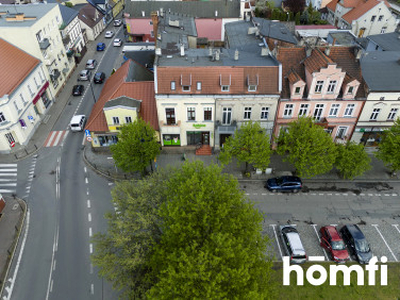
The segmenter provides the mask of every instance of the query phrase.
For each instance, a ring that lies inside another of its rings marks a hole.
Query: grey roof
[[[122,105],[122,106],[133,107],[137,108],[139,111],[140,106],[140,102],[142,102],[142,100],[137,100],[129,97],[123,96],[122,96],[115,99],[108,100],[104,105],[104,108],[112,107]]]
[[[59,4],[59,6],[61,13],[63,21],[64,24],[67,25],[76,17],[78,16],[79,12],[71,8],[67,7],[64,5]]]
[[[151,67],[153,66],[154,58],[155,58],[155,54],[154,50],[140,50],[138,51],[126,51],[124,54],[124,60],[132,59],[134,61],[144,66]]]
[[[125,12],[129,14],[131,18],[143,18],[142,11],[145,11],[145,18],[150,18],[152,11],[156,11],[162,8],[165,13],[169,11],[201,18],[215,18],[215,12],[218,12],[217,18],[238,18],[240,15],[240,0],[222,0],[220,1],[126,1]]]
[[[378,45],[385,51],[400,51],[400,33],[398,32],[391,32],[393,33],[380,34],[367,36],[367,40],[368,39],[372,41]]]
[[[0,17],[0,27],[5,27],[3,26],[12,27],[10,26],[17,27],[30,27],[44,16],[51,10],[59,4],[53,3],[39,3],[37,4],[11,5],[0,5],[0,12],[5,12],[9,15],[24,13],[26,17],[36,17],[36,19],[30,20],[25,20],[22,22],[8,22],[4,17]]]
[[[351,32],[347,31],[332,31],[328,33],[328,38],[330,37],[333,39],[335,39],[335,45],[337,46],[341,45],[342,46],[350,46],[355,44],[356,38]]]
[[[225,24],[226,41],[230,49],[237,49],[241,51],[246,51],[256,53],[261,52],[259,44],[263,42],[261,38],[256,37],[254,33],[252,34],[248,34],[248,30],[253,27],[252,22],[240,21],[235,21],[237,22],[232,22]]]
[[[371,51],[364,54],[361,60],[362,75],[370,90],[373,91],[379,91],[383,92],[385,91],[400,92],[400,51]]]
[[[145,81],[153,81],[154,79],[153,73],[147,69],[142,65],[133,60],[129,67],[128,73],[126,78],[126,82]]]
[[[259,23],[257,25],[260,31],[260,34],[264,36],[289,43],[297,45],[297,40],[295,37],[285,25],[284,23],[269,20],[255,17],[253,19],[255,23]]]

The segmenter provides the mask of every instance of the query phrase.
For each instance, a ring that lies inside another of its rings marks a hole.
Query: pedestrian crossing
[[[44,144],[45,147],[52,147],[59,146],[61,145],[68,134],[68,131],[66,130],[62,131],[54,131],[50,132]]]
[[[17,181],[17,164],[0,164],[0,193],[3,194],[12,194],[16,193]]]

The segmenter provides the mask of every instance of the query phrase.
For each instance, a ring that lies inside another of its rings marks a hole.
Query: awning
[[[33,100],[34,101],[32,101],[34,105],[36,104],[39,99],[44,93],[49,86],[49,83],[48,80],[40,90]]]

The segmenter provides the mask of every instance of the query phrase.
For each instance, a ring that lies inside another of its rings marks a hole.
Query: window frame
[[[327,92],[328,93],[334,93],[336,88],[337,82],[336,80],[330,80],[328,85]]]
[[[125,123],[128,124],[132,123],[132,119],[131,116],[125,116]]]
[[[197,81],[196,84],[196,89],[197,91],[201,91],[202,87],[202,82],[201,81]]]
[[[346,108],[343,114],[343,117],[353,117],[353,113],[356,106],[355,104],[349,103],[351,104],[347,104]]]
[[[340,104],[336,103],[332,103],[330,108],[328,116],[331,117],[337,117],[340,109]]]
[[[316,103],[314,109],[313,118],[318,121],[322,118],[325,107],[325,104],[321,103]]]
[[[166,124],[169,125],[176,125],[176,119],[175,108],[167,107],[169,108],[165,108],[166,120]],[[168,112],[169,110],[169,114]],[[171,122],[172,121],[174,122]]]
[[[290,103],[286,104],[285,103],[284,113],[283,111],[283,116],[284,118],[288,118],[293,116],[294,104]]]
[[[377,120],[379,115],[381,111],[381,108],[373,108],[373,112],[372,110],[369,121],[375,121]]]
[[[248,92],[256,92],[257,90],[257,85],[248,85]]]
[[[245,120],[251,120],[252,107],[246,106],[248,107],[244,107],[244,111],[243,118]]]
[[[397,114],[399,109],[395,107],[392,107],[390,110],[389,114],[388,115],[387,120],[395,120],[395,118]]]
[[[230,90],[230,86],[228,85],[221,85],[221,92],[229,92]]]
[[[187,107],[187,121],[196,121],[196,108],[192,106],[191,107]]]
[[[190,92],[191,90],[191,86],[189,85],[182,85],[182,91],[185,92]]]
[[[308,103],[301,103],[300,106],[298,115],[299,117],[306,116],[308,115],[309,105]]]
[[[222,118],[221,123],[224,125],[230,125],[232,122],[232,108],[230,107],[223,107],[222,110]]]
[[[322,92],[322,90],[324,83],[324,81],[317,80],[314,91],[314,93],[319,94],[323,93]]]
[[[170,84],[170,89],[174,91],[176,90],[176,81],[171,81]]]
[[[204,107],[203,110],[203,117],[204,121],[212,121],[212,107]],[[208,116],[209,114],[209,118],[208,120]]]
[[[120,125],[119,118],[120,117],[112,117],[113,123],[113,125]]]
[[[268,120],[269,112],[269,107],[261,107],[261,111],[260,118],[262,120]]]
[[[301,87],[295,87],[294,95],[295,94],[296,95],[300,95]]]

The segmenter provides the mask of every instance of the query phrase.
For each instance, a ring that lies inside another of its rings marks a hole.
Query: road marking
[[[381,196],[381,194],[375,194],[375,196]]]
[[[319,193],[319,195],[324,195],[324,193]]]
[[[88,222],[91,222],[92,220],[92,218],[91,213],[88,213]]]
[[[89,195],[89,189],[87,189],[87,195]]]
[[[400,225],[396,224],[392,224],[392,226],[396,228],[396,229],[400,234],[400,231],[398,227]]]
[[[346,193],[341,194],[344,196],[345,196],[349,195]]]
[[[108,186],[110,186],[114,184],[113,182],[108,182]]]
[[[17,168],[13,169],[15,168],[11,169],[1,169],[2,172],[17,172]],[[10,174],[9,176],[11,176]]]
[[[313,224],[310,226],[312,226],[318,239],[320,245],[321,242],[318,232],[316,228],[317,224]],[[325,250],[323,247],[321,247],[325,256],[326,260],[329,261],[329,259]],[[315,256],[313,257],[317,257],[319,256]],[[323,262],[324,260],[324,259],[322,260]],[[316,260],[319,261],[320,261],[320,260]]]
[[[266,193],[262,193],[263,196],[266,196],[268,194]]]
[[[340,194],[339,193],[335,193],[336,196],[340,196]]]
[[[334,195],[331,193],[326,194],[329,196],[330,196]]]
[[[82,145],[84,145],[86,141],[86,135],[83,135]]]
[[[384,194],[385,197],[386,195],[386,197],[391,195],[389,194]]]
[[[391,249],[387,243],[379,229],[378,230],[378,225],[376,224],[371,224],[374,228],[375,226],[375,228],[381,237],[387,247],[392,255],[396,262],[398,261],[396,257]]]
[[[84,172],[87,173],[87,169],[88,168],[84,167]]]
[[[89,246],[90,246],[90,254],[94,253],[93,252],[93,245],[91,242]]]
[[[0,164],[0,167],[17,167],[17,164]]]
[[[393,193],[392,196],[397,196],[397,194],[395,193]]]
[[[94,292],[94,285],[92,282],[91,287],[91,293],[93,296]]]
[[[258,193],[253,193],[253,195],[258,195]]]
[[[114,158],[112,157],[107,157],[108,160],[112,160]]]
[[[249,193],[245,193],[245,195],[251,195]]]
[[[51,281],[50,288],[50,292],[52,292],[53,282],[53,278]]]
[[[94,264],[90,263],[90,274],[93,274],[93,265]]]
[[[85,180],[85,183],[88,184],[88,178],[86,176]]]
[[[91,203],[90,200],[87,200],[87,207],[90,208],[91,207]]]
[[[53,271],[56,269],[56,260],[54,260]]]
[[[315,193],[311,193],[312,196],[313,194],[313,196],[317,194]]]
[[[270,226],[272,226],[274,234],[278,247],[281,257],[282,260],[283,257],[282,251],[281,249],[277,235],[275,228],[277,226],[274,224],[270,224]]]
[[[325,261],[325,258],[322,256],[309,256],[308,259],[308,261],[313,262],[321,262]]]
[[[89,227],[89,237],[92,237],[92,229],[93,228]]]
[[[0,185],[5,186],[7,187],[10,186],[15,186],[18,184],[16,183],[5,183]]]
[[[0,176],[7,176],[8,177],[13,176],[17,176],[17,173],[7,174],[5,174],[1,173]]]
[[[364,193],[360,193],[360,196],[365,196],[365,194]]]
[[[369,193],[368,196],[372,196],[374,195]]]
[[[337,224],[330,224],[330,226],[338,227],[337,226]]]

